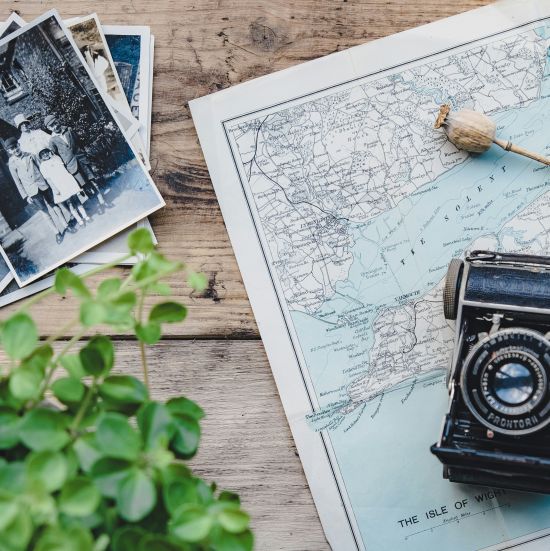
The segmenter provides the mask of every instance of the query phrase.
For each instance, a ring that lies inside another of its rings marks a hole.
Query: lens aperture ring
[[[505,329],[488,336],[475,345],[464,362],[461,372],[461,389],[464,400],[471,413],[485,426],[500,433],[518,435],[535,432],[550,422],[550,394],[548,390],[548,382],[550,378],[550,342],[536,331],[519,329]]]

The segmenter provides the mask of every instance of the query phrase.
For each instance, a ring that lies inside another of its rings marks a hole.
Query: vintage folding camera
[[[447,319],[456,320],[455,348],[448,375],[450,402],[439,441],[430,448],[445,466],[443,476],[451,481],[545,493],[550,493],[550,258],[483,251],[474,251],[465,260],[453,259],[449,265],[444,292],[444,312]]]

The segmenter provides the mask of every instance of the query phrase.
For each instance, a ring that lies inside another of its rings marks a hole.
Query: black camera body
[[[449,267],[444,292],[444,312],[447,319],[457,320],[455,347],[448,375],[450,401],[439,441],[430,448],[444,465],[444,478],[457,482],[545,493],[550,493],[550,258],[483,251],[475,251],[464,260],[453,259]]]

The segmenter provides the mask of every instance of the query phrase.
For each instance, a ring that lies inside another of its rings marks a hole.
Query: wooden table
[[[178,297],[189,306],[189,319],[184,325],[172,327],[165,341],[151,351],[153,393],[160,398],[182,392],[201,403],[207,412],[201,449],[193,464],[198,474],[240,493],[247,509],[252,513],[258,551],[320,551],[328,549],[283,411],[198,142],[187,102],[192,99],[271,72],[485,4],[489,0],[262,0],[63,0],[1,1],[0,17],[5,18],[15,9],[28,21],[55,6],[63,17],[83,15],[95,9],[103,23],[149,25],[156,38],[156,49],[153,109],[152,174],[168,206],[150,218],[163,251],[206,273],[210,282],[204,295],[194,295],[181,279],[172,279]],[[35,309],[45,336],[63,324],[72,305],[70,299],[52,298]],[[135,372],[140,358],[134,341],[117,334],[118,369]]]

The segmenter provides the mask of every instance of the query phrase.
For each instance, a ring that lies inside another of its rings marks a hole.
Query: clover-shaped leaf
[[[177,454],[186,459],[191,458],[197,451],[200,439],[200,426],[196,419],[188,415],[176,413],[172,415],[175,429],[175,434],[171,442],[171,447]]]
[[[61,402],[68,405],[74,405],[80,403],[84,396],[85,390],[85,386],[80,380],[73,377],[65,377],[57,380],[52,384],[51,388],[56,398]]]
[[[188,283],[192,289],[198,292],[203,292],[207,288],[208,284],[208,279],[204,273],[190,272],[187,279]]]
[[[20,430],[20,438],[24,445],[32,450],[37,451],[49,450],[54,451],[61,450],[69,441],[69,436],[66,429],[67,423],[64,417],[58,412],[50,409],[40,408],[36,408],[31,410],[25,414],[21,423]]]
[[[24,313],[18,313],[9,318],[2,326],[1,333],[2,344],[7,355],[11,358],[16,360],[25,358],[31,353],[38,343],[38,334],[36,326],[34,322],[28,314]]]
[[[150,513],[156,504],[157,496],[155,485],[149,476],[142,469],[133,469],[118,483],[116,501],[118,510],[121,516],[128,521],[133,522],[137,522],[141,520]]]
[[[102,336],[95,336],[80,350],[79,357],[80,361],[85,372],[96,377],[107,373],[113,367],[114,361],[114,348],[112,342],[108,337]]]
[[[187,311],[186,307],[178,303],[172,302],[166,302],[155,305],[152,309],[149,315],[149,322],[160,324],[161,323],[175,323],[183,321],[187,315]]]
[[[184,542],[194,543],[199,542],[207,537],[213,525],[214,521],[205,508],[199,505],[191,504],[187,503],[179,507],[173,516],[169,524],[170,533],[180,540]]]
[[[67,515],[75,517],[85,517],[91,515],[98,507],[101,499],[101,495],[97,487],[90,479],[83,477],[78,477],[67,482],[63,488],[59,497],[59,506],[60,510]]]
[[[40,370],[30,366],[24,366],[14,369],[10,377],[9,384],[10,391],[15,398],[24,401],[34,399],[39,396],[43,379],[43,374]]]
[[[122,375],[111,375],[105,379],[98,389],[100,394],[106,401],[122,405],[141,405],[148,397],[147,389],[143,383],[135,377]]]
[[[107,413],[102,416],[97,425],[96,438],[97,446],[102,454],[109,457],[133,461],[137,459],[141,449],[141,443],[139,435],[133,427],[131,427],[126,417],[117,413]]]
[[[71,290],[78,297],[83,298],[87,298],[91,297],[91,293],[81,278],[69,269],[65,267],[63,267],[56,271],[54,285],[57,292],[62,295],[66,294],[67,290]]]
[[[161,325],[156,322],[150,322],[145,324],[137,323],[135,326],[135,333],[139,340],[145,343],[150,345],[155,344],[160,340],[162,332],[161,331]]]
[[[64,455],[60,452],[47,451],[34,452],[27,456],[26,463],[26,470],[28,478],[35,483],[39,481],[48,492],[52,492],[60,489],[63,485],[68,475],[68,465]]]
[[[121,480],[126,477],[134,465],[131,461],[107,457],[103,457],[95,462],[90,473],[97,486],[103,495],[110,498],[116,498],[118,485]]]
[[[174,433],[175,429],[172,416],[166,406],[157,402],[148,402],[141,407],[137,413],[137,419],[145,449],[152,449],[159,445],[167,446]]]
[[[141,253],[142,254],[147,254],[153,251],[155,248],[151,233],[147,229],[143,228],[140,228],[135,230],[129,235],[128,240],[128,246],[130,250],[133,254]]]
[[[0,407],[0,450],[13,448],[19,441],[19,429],[21,420],[17,413],[12,409],[8,407]]]

